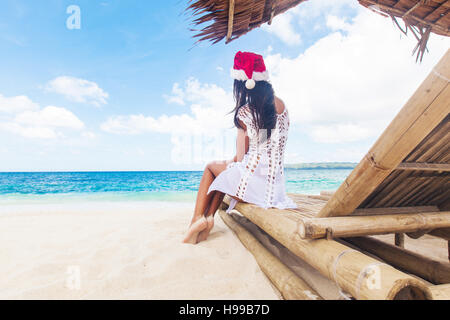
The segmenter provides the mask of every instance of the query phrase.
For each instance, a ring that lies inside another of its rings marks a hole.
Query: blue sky
[[[206,43],[194,46],[189,16],[183,12],[187,2],[179,0],[156,1],[130,0],[78,1],[48,0],[42,1],[2,0],[0,9],[0,171],[141,170],[200,170],[206,161],[232,156],[235,131],[228,113],[233,107],[229,72],[235,52],[239,50],[259,52],[265,56],[276,92],[286,103],[292,119],[286,162],[337,161],[358,161],[449,47],[448,39],[432,35],[423,64],[416,64],[411,56],[414,39],[402,37],[390,21],[359,6],[356,1],[338,1],[322,0],[310,1],[275,19],[272,26],[265,26],[227,45],[222,43],[212,46]],[[71,30],[65,25],[69,15],[65,12],[70,5],[77,5],[81,11],[81,28]]]

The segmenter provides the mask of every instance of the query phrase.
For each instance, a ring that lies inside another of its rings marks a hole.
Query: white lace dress
[[[289,117],[287,109],[281,114],[277,114],[276,128],[272,130],[270,140],[264,137],[266,134],[264,130],[258,131],[248,106],[244,106],[239,109],[238,114],[238,119],[242,121],[247,127],[247,134],[249,138],[249,149],[241,162],[234,162],[229,164],[226,170],[221,173],[213,182],[208,190],[208,194],[213,191],[219,191],[242,200],[245,202],[254,204],[266,209],[269,208],[275,208],[284,209],[297,207],[294,201],[286,195],[285,187],[284,166],[284,152],[288,136],[289,122]],[[237,202],[233,198],[227,212],[229,212],[233,209]]]

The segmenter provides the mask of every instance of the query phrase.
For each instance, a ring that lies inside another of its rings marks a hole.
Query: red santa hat
[[[262,56],[254,53],[248,52],[242,52],[240,51],[236,53],[234,60],[234,66],[231,73],[232,78],[237,80],[246,81],[246,88],[250,90],[254,88],[256,84],[255,81],[269,81],[269,76]]]

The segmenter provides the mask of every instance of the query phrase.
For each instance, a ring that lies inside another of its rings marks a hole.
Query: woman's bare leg
[[[200,184],[197,196],[196,204],[193,216],[191,222],[190,227],[183,242],[186,243],[196,243],[197,237],[200,232],[207,228],[207,222],[199,219],[203,219],[206,212],[213,198],[214,192],[209,195],[207,193],[210,186],[214,180],[220,173],[226,169],[227,163],[225,162],[213,162],[208,164],[204,171]]]
[[[212,216],[214,216],[216,212],[223,200],[225,196],[225,194],[221,192],[217,191],[216,191],[212,200],[210,204],[210,206],[205,216],[207,217]]]
[[[200,242],[206,240],[214,226],[214,217],[215,213],[219,207],[222,202],[225,195],[224,193],[217,191],[216,191],[212,199],[209,207],[206,213],[207,226],[204,230],[199,233],[197,240],[197,242]]]

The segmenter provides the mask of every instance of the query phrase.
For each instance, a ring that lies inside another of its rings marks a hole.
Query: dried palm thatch
[[[394,0],[359,0],[360,4],[384,16],[390,17],[398,28],[406,35],[409,30],[414,36],[418,42],[412,53],[417,53],[416,62],[419,58],[421,61],[426,50],[426,45],[431,32],[446,36],[450,36],[450,0],[402,0],[398,1]],[[405,25],[403,29],[398,22],[398,17],[404,21]]]
[[[195,37],[200,38],[199,41],[209,40],[216,43],[225,38],[227,43],[238,38],[264,23],[268,22],[270,24],[274,16],[278,15],[306,0],[196,0],[198,1],[191,0],[187,10],[192,10],[195,20],[193,21],[196,26],[208,22],[213,22],[202,29]]]
[[[194,25],[201,25],[205,23],[210,23],[193,36],[202,41],[209,41],[216,43],[226,38],[226,44],[236,39],[267,22],[270,24],[274,17],[307,0],[190,0],[188,9],[194,16]],[[360,4],[386,17],[391,17],[395,24],[407,35],[408,29],[419,42],[412,52],[417,54],[417,59],[422,60],[428,39],[431,32],[450,37],[450,0],[358,0]],[[399,25],[398,18],[403,20],[405,24],[403,28]]]

